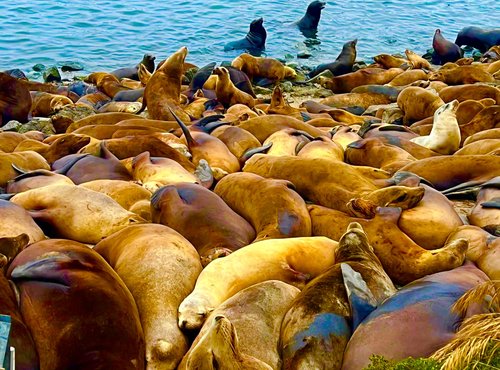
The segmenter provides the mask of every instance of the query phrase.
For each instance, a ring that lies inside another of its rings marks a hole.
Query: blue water
[[[458,31],[464,26],[473,25],[488,28],[500,28],[500,1],[496,0],[405,0],[355,0],[329,1],[322,14],[318,35],[319,44],[306,46],[305,39],[299,31],[287,24],[301,18],[309,2],[305,0],[257,0],[172,0],[154,1],[132,0],[77,0],[67,1],[45,0],[0,0],[0,70],[16,68],[29,72],[35,63],[49,65],[73,61],[81,62],[87,71],[107,71],[136,64],[147,51],[156,55],[159,61],[185,44],[189,50],[188,61],[201,66],[212,61],[220,62],[234,58],[239,52],[224,52],[223,47],[226,42],[244,37],[252,20],[262,16],[268,33],[266,56],[282,58],[291,53],[297,63],[312,66],[335,59],[344,42],[358,37],[358,59],[367,60],[379,53],[400,53],[409,48],[421,54],[431,47],[434,30],[440,28],[446,38],[454,40]],[[313,56],[306,60],[295,58],[297,54],[307,48]]]

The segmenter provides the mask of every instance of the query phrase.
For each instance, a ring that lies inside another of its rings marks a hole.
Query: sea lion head
[[[156,58],[154,55],[147,53],[145,54],[144,54],[143,58],[140,64],[144,65],[149,72],[153,73],[155,68],[155,64],[154,62]]]
[[[185,330],[199,329],[203,324],[210,312],[211,312],[215,309],[209,303],[207,298],[202,296],[192,294],[185,299],[180,305],[178,309],[178,324],[179,328]]]
[[[373,247],[369,243],[367,235],[361,225],[357,222],[351,222],[347,228],[346,232],[340,237],[338,249],[335,252],[335,262],[338,263],[356,259],[364,259],[369,258],[371,259],[375,256]]]
[[[319,18],[321,14],[321,10],[325,8],[326,4],[325,2],[321,1],[315,0],[308,5],[308,7],[306,11],[307,14],[318,17]]]

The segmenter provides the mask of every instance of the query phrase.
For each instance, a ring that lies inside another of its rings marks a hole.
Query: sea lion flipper
[[[259,153],[263,153],[265,152],[272,147],[273,143],[271,142],[268,143],[259,147],[253,148],[246,151],[242,156],[240,160],[244,163],[245,162],[255,154]]]
[[[188,128],[182,121],[175,113],[171,107],[167,107],[172,115],[176,121],[179,125],[182,131],[185,136],[189,149],[190,148],[194,145],[196,145],[196,142],[192,136]]]
[[[481,203],[481,207],[491,209],[500,209],[500,198],[494,198],[489,201]]]
[[[353,332],[364,319],[367,316],[377,307],[376,299],[361,275],[357,272],[347,263],[341,263],[341,269],[345,286],[351,309],[352,321],[352,330]]]

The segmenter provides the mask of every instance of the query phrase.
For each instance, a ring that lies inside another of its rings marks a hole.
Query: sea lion
[[[130,90],[130,88],[123,86],[120,82],[114,75],[104,72],[94,72],[88,76],[84,81],[89,82],[95,84],[100,91],[104,93],[112,99],[118,92],[122,91],[126,91]]]
[[[469,84],[467,85],[463,85],[453,86],[447,87],[439,91],[439,95],[444,102],[449,102],[456,99],[460,102],[472,99],[473,100],[479,100],[487,98],[491,98],[495,100],[497,104],[500,104],[500,89],[494,86],[483,84]]]
[[[339,244],[331,239],[320,237],[303,237],[260,241],[234,252],[228,256],[212,261],[200,274],[193,291],[179,306],[178,324],[181,329],[195,329],[201,327],[207,316],[224,301],[245,288],[260,282],[274,279],[283,281],[302,288],[305,282],[319,275],[334,263],[334,252]]]
[[[86,246],[75,241],[51,239],[33,244],[18,255],[9,268],[7,276],[14,281],[19,291],[20,311],[34,339],[39,356],[41,369],[96,368],[143,369],[145,353],[143,333],[134,299],[119,277],[100,255]]]
[[[382,67],[386,69],[393,68],[401,68],[405,69],[405,66],[407,69],[408,64],[408,60],[407,60],[403,58],[396,57],[392,55],[383,53],[375,56],[373,58],[375,62],[376,63],[382,66]]]
[[[465,140],[464,139],[463,145],[464,147],[475,142],[483,140],[492,139],[500,139],[500,128],[492,128],[494,129],[490,129],[482,131],[481,131],[470,136]]]
[[[97,108],[97,113],[120,112],[124,112],[133,114],[138,113],[143,103],[139,102],[117,101],[112,101],[105,104],[98,109]]]
[[[136,119],[145,119],[134,114],[118,112],[112,112],[110,113],[96,114],[84,118],[74,122],[69,125],[66,131],[68,134],[82,127],[90,125],[115,124],[123,120]]]
[[[246,50],[253,54],[259,54],[265,49],[265,45],[267,34],[266,30],[263,26],[263,18],[254,19],[250,24],[249,32],[247,34],[244,39],[231,42],[227,43],[224,47],[224,51],[237,50]]]
[[[179,232],[191,242],[199,252],[203,266],[220,257],[226,256],[238,249],[250,244],[255,237],[255,232],[251,225],[242,217],[235,212],[217,195],[198,184],[186,183],[178,183],[162,187],[154,193],[151,199],[151,210],[153,222],[160,223],[170,227]]]
[[[426,180],[433,185],[434,188],[441,191],[450,189],[456,187],[463,187],[480,184],[489,180],[496,176],[500,173],[500,158],[497,156],[475,155],[462,155],[460,156],[441,156],[422,159],[409,164],[403,167],[400,171],[411,172]]]
[[[26,210],[18,205],[5,200],[0,200],[0,216],[2,220],[8,220],[8,222],[3,222],[0,226],[0,238],[12,238],[23,234],[27,235],[29,239],[29,243],[35,243],[46,238],[43,232],[40,228],[34,221]]]
[[[390,86],[403,86],[411,84],[416,81],[423,80],[427,80],[428,76],[427,72],[421,69],[410,69],[412,70],[407,70],[400,74],[390,81],[387,85]]]
[[[411,86],[406,88],[398,95],[397,102],[398,106],[404,113],[404,122],[407,123],[411,121],[417,121],[434,115],[435,111],[440,107],[446,103],[436,94],[420,87]]]
[[[43,92],[31,92],[32,99],[32,103],[31,112],[32,116],[45,117],[55,113],[60,110],[67,105],[73,105],[73,101],[65,96],[59,95]]]
[[[458,46],[462,46],[464,45],[471,46],[475,48],[484,53],[493,46],[500,45],[500,29],[486,30],[473,26],[468,26],[470,27],[465,27],[460,30],[455,41]]]
[[[335,94],[324,99],[320,100],[320,103],[331,107],[338,108],[347,109],[351,111],[354,110],[360,112],[356,114],[361,114],[369,107],[373,105],[383,105],[392,103],[391,98],[383,94],[368,92],[363,93],[355,93]]]
[[[235,126],[224,125],[217,128],[211,132],[211,135],[222,141],[233,155],[238,159],[241,165],[248,159],[245,155],[249,150],[260,147],[262,145],[256,137],[245,129]]]
[[[316,0],[310,3],[307,8],[305,15],[298,21],[294,22],[294,25],[297,26],[304,36],[308,38],[314,38],[316,34],[321,15],[321,11],[325,8],[326,3],[322,1]]]
[[[428,78],[431,81],[439,80],[444,82],[449,85],[455,85],[474,84],[478,82],[494,82],[495,80],[493,76],[487,72],[478,67],[474,65],[466,65],[453,68],[442,68],[436,71],[429,73]]]
[[[477,262],[478,267],[492,280],[500,280],[500,243],[498,237],[496,240],[490,243],[489,247],[484,254],[480,256]]]
[[[290,182],[283,180],[266,179],[260,176],[249,173],[235,173],[226,176],[218,182],[214,190],[233,210],[250,222],[256,231],[256,241],[281,238],[311,236],[310,217],[304,201],[294,190],[294,186]],[[272,202],[269,202],[267,194],[272,194]]]
[[[233,83],[230,78],[228,69],[224,67],[216,67],[213,72],[218,78],[215,91],[216,91],[217,99],[226,107],[236,104],[244,104],[252,108],[254,107],[255,103],[254,98],[249,94],[237,88]]]
[[[375,84],[376,85],[382,85],[387,83],[394,79],[398,75],[404,72],[402,69],[398,68],[383,69],[379,68],[365,68],[357,71],[348,73],[343,75],[324,80],[322,85],[337,94],[340,93],[348,93],[358,86]]]
[[[67,176],[47,170],[42,169],[31,171],[20,171],[20,169],[16,169],[20,174],[12,180],[7,183],[6,192],[9,194],[19,193],[24,191],[49,185],[56,184],[63,184],[74,185],[74,182]]]
[[[129,78],[135,80],[139,80],[138,71],[140,65],[144,65],[144,68],[151,73],[153,73],[155,68],[154,62],[156,58],[153,54],[145,53],[143,58],[139,64],[132,68],[126,68],[116,69],[110,73],[119,79],[125,78]]]
[[[296,108],[291,106],[284,97],[283,92],[280,86],[276,85],[273,90],[271,97],[271,101],[267,109],[266,114],[280,114],[285,115],[296,118],[300,120],[303,120],[302,114],[305,110],[305,108]]]
[[[446,40],[442,34],[440,29],[436,29],[433,39],[433,47],[434,51],[432,55],[432,63],[435,64],[442,65],[448,62],[455,62],[463,56],[463,52],[461,48],[453,42]]]
[[[257,77],[269,79],[274,82],[286,79],[293,79],[296,77],[296,73],[294,69],[284,65],[278,60],[271,58],[255,57],[247,53],[243,53],[231,62],[231,66],[240,70],[246,73],[250,79]]]
[[[0,94],[0,127],[12,120],[16,120],[24,123],[28,121],[28,116],[30,112],[32,104],[32,98],[29,90],[20,80],[0,71],[0,87],[1,85]]]
[[[352,332],[363,318],[378,305],[395,293],[396,289],[375,254],[362,227],[358,223],[352,222],[339,240],[339,245],[335,253],[335,265],[309,283],[293,301],[283,320],[281,332],[281,350],[285,369],[340,369],[344,352]],[[361,295],[360,291],[349,291],[349,283],[343,275],[347,264],[372,296],[370,302],[359,302],[367,297]],[[361,306],[364,312],[360,315],[355,310]],[[348,297],[353,295],[357,298]]]
[[[454,100],[441,106],[434,112],[434,118],[431,133],[426,136],[420,136],[409,140],[434,151],[445,155],[452,154],[459,149],[461,141],[460,130],[456,116],[456,112],[459,104],[458,100]]]
[[[180,102],[181,84],[183,72],[183,64],[188,53],[187,47],[182,47],[170,56],[163,65],[158,67],[149,80],[144,91],[143,103],[141,111],[148,107],[149,118],[157,120],[174,120],[168,108],[170,108],[185,121],[189,122],[191,118],[181,109]]]
[[[463,147],[454,153],[456,155],[470,155],[491,154],[500,153],[500,139],[485,139],[478,141],[474,142]]]
[[[281,360],[278,349],[281,321],[292,300],[299,292],[297,288],[276,279],[259,283],[242,290],[219,306],[209,317],[179,366],[179,370],[206,368],[212,370],[218,366],[225,367],[236,366],[234,362],[238,363],[238,369],[256,369],[260,359],[265,369],[281,369]],[[221,330],[221,325],[230,330]],[[232,350],[225,347],[229,345]],[[258,336],[253,334],[259,332]]]
[[[150,203],[151,193],[141,186],[131,181],[115,180],[96,180],[87,182],[80,185],[81,187],[102,193],[109,196],[125,209],[138,215],[146,220],[151,221],[151,216]]]
[[[334,62],[325,64],[322,64],[318,66],[309,73],[309,78],[312,78],[316,76],[326,70],[329,70],[334,76],[338,76],[352,72],[352,68],[356,58],[356,51],[357,39],[346,42],[343,46],[342,50]]]
[[[143,186],[152,193],[159,189],[160,187],[181,182],[200,183],[200,181],[196,176],[185,169],[178,163],[171,159],[158,157],[151,158],[150,153],[146,151],[135,157],[132,162],[132,173],[134,180],[139,182]]]
[[[283,129],[272,134],[264,141],[263,145],[268,145],[272,146],[268,149],[267,154],[275,156],[292,156],[296,155],[300,148],[304,145],[312,141],[314,138],[305,132],[303,132],[293,129]]]
[[[33,189],[14,195],[10,201],[26,209],[34,219],[42,223],[44,228],[49,234],[56,235],[84,243],[95,244],[105,237],[131,224],[145,222],[142,218],[131,212],[127,211],[111,198],[104,194],[80,187],[71,185],[51,185],[40,188]]]
[[[429,71],[433,70],[429,62],[425,59],[412,51],[408,49],[405,50],[405,55],[406,55],[413,69],[425,69]]]
[[[2,152],[9,153],[13,152],[19,143],[27,139],[28,137],[24,134],[19,133],[17,132],[4,131],[0,132],[0,151]]]
[[[131,226],[115,233],[100,242],[95,246],[94,250],[106,259],[123,281],[135,299],[143,327],[146,347],[146,356],[147,368],[175,369],[182,357],[188,349],[187,339],[177,326],[177,308],[182,301],[194,287],[196,279],[202,269],[198,254],[192,245],[181,235],[172,229],[162,225],[149,224]],[[140,261],[139,266],[134,262]]]
[[[403,288],[372,312],[354,332],[345,351],[342,369],[348,370],[364,368],[370,364],[369,357],[373,354],[381,355],[389,359],[397,361],[404,359],[410,356],[415,358],[426,357],[449,342],[458,329],[456,323],[463,318],[451,311],[451,306],[467,291],[488,280],[487,276],[472,264],[472,262],[453,270],[430,275],[414,282]],[[470,311],[468,316],[475,313]]]
[[[476,204],[469,214],[468,219],[471,224],[482,228],[494,235],[500,236],[500,178],[498,176],[482,185],[476,197]]]
[[[320,137],[304,145],[297,154],[298,157],[307,158],[328,158],[333,160],[344,161],[344,150],[342,146],[337,142],[329,139],[325,137]]]
[[[313,235],[320,235],[335,239],[339,239],[350,222],[358,222],[366,232],[369,240],[387,273],[395,283],[403,285],[429,274],[452,269],[462,265],[465,259],[468,243],[464,238],[451,241],[442,248],[430,251],[423,248],[410,239],[397,225],[402,212],[400,208],[392,207],[379,207],[373,219],[352,218],[344,213],[321,206],[312,205],[308,207],[311,217]]]
[[[490,129],[500,127],[500,105],[494,105],[485,108],[475,115],[473,119],[469,122],[460,126],[460,129],[462,142],[466,140],[470,136],[479,132]]]
[[[0,187],[5,187],[9,181],[14,179],[19,174],[13,167],[13,165],[24,170],[34,170],[41,169],[50,170],[50,166],[44,157],[38,153],[33,151],[25,151],[21,152],[7,153],[0,152]]]

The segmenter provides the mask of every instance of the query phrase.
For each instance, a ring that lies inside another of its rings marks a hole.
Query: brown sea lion
[[[67,240],[56,240],[52,239],[33,244],[18,255],[9,268],[7,277],[14,281],[19,291],[19,304],[22,315],[33,336],[39,356],[41,369],[96,368],[143,369],[145,353],[143,333],[134,299],[119,277],[99,254],[82,244]]]
[[[492,234],[500,237],[500,177],[497,176],[481,186],[481,188],[476,197],[476,204],[469,214],[468,219],[471,224],[483,228]]]
[[[408,49],[406,49],[405,52],[410,64],[411,64],[413,69],[425,69],[430,71],[433,69],[432,68],[429,62],[425,59]]]
[[[446,103],[436,94],[420,87],[412,87],[407,87],[398,95],[397,102],[399,107],[404,113],[404,122],[406,123],[423,119],[434,115],[435,111],[440,107]]]
[[[111,98],[107,95],[102,92],[98,91],[99,92],[84,95],[78,99],[76,103],[75,102],[75,106],[87,106],[91,108],[96,112],[101,107],[111,101]],[[58,130],[61,131],[63,130]]]
[[[268,149],[267,154],[277,156],[295,156],[302,146],[314,140],[314,138],[305,132],[293,129],[283,129],[272,134],[264,141],[263,146],[268,145],[272,146]]]
[[[281,360],[278,350],[281,321],[293,298],[298,294],[299,290],[293,286],[277,280],[270,280],[250,286],[236,294],[213,311],[180,364],[179,370],[183,370],[207,367],[211,370],[220,364],[227,366],[235,366],[234,362],[238,363],[240,369],[257,369],[253,365],[259,360],[266,364],[265,369],[271,369],[281,368]],[[225,327],[230,330],[217,330],[222,320],[228,321]],[[229,344],[235,350],[226,349]],[[257,331],[259,332],[259,336],[252,335]]]
[[[348,93],[356,87],[360,86],[373,84],[382,85],[388,83],[395,77],[403,72],[403,70],[399,68],[391,68],[387,70],[378,68],[365,68],[344,75],[324,80],[322,84],[325,87],[331,90],[335,93]]]
[[[159,66],[148,81],[144,92],[142,109],[147,107],[150,119],[161,120],[173,120],[169,107],[184,121],[189,122],[190,118],[182,109],[180,102],[181,84],[183,72],[183,64],[187,55],[188,51],[186,47],[182,47],[170,56],[163,65]]]
[[[477,114],[483,109],[488,106],[494,105],[495,101],[493,99],[487,98],[486,99],[476,100],[466,100],[460,103],[456,113],[458,124],[462,125],[466,124],[472,120],[476,114]]]
[[[0,238],[9,238],[16,237],[22,234],[26,234],[29,238],[29,243],[35,243],[46,238],[43,232],[25,209],[14,203],[4,200],[0,200],[0,216],[2,220],[9,220],[0,224]]]
[[[295,118],[281,115],[264,115],[238,123],[238,127],[242,128],[251,133],[262,143],[273,133],[286,128],[291,128],[306,132],[314,137],[325,136],[325,133],[317,128]]]
[[[255,104],[254,98],[250,95],[239,89],[234,85],[230,78],[228,69],[224,67],[216,67],[213,72],[218,77],[215,92],[216,90],[217,99],[226,107],[236,104],[244,104],[251,108],[253,108]]]
[[[475,66],[471,65],[470,66],[466,65],[467,66],[461,66],[454,68],[442,68],[429,74],[428,79],[432,81],[437,80],[442,81],[449,85],[456,85],[473,84],[479,82],[494,82],[494,78],[490,74]]]
[[[3,131],[5,132],[0,132],[0,150],[1,152],[10,153],[14,151],[18,144],[28,138],[25,134],[22,134],[17,132]]]
[[[438,190],[444,190],[459,186],[464,186],[472,184],[480,184],[489,180],[498,175],[500,168],[500,158],[497,156],[475,155],[463,155],[459,156],[441,156],[422,159],[404,166],[401,170],[411,172],[423,178],[429,182]]]
[[[462,142],[466,140],[470,136],[479,132],[490,129],[500,127],[500,105],[493,105],[485,108],[475,115],[473,119],[466,124],[460,126],[461,138]]]
[[[273,58],[255,57],[247,53],[243,53],[231,62],[231,66],[240,70],[246,73],[250,79],[257,77],[266,78],[272,81],[280,81],[286,79],[293,79],[297,76],[295,70],[287,66],[285,66],[279,61]]]
[[[388,54],[379,54],[373,57],[374,61],[386,69],[395,68],[402,68],[406,65],[407,66],[408,64],[408,60],[401,58]]]
[[[301,148],[297,154],[298,157],[307,158],[327,158],[333,160],[344,161],[344,150],[342,146],[337,142],[329,139],[325,137],[320,137],[306,144]]]
[[[339,245],[335,253],[335,265],[309,283],[293,301],[283,320],[281,332],[281,350],[285,369],[340,369],[344,351],[352,332],[365,316],[378,305],[395,293],[396,289],[375,254],[361,225],[353,221],[339,240]],[[363,284],[370,296],[366,297],[359,286],[357,291],[350,284]],[[362,298],[370,301],[361,303]]]
[[[463,145],[464,147],[477,141],[489,139],[500,139],[500,128],[492,128],[494,129],[490,129],[478,132],[470,136],[466,139],[464,140]]]
[[[226,176],[220,180],[214,190],[232,209],[251,223],[257,233],[255,241],[280,238],[310,236],[310,218],[304,201],[294,190],[293,184],[287,181],[281,180],[267,179],[251,173],[236,173]],[[268,201],[267,194],[272,194],[272,203]]]
[[[53,94],[44,92],[32,92],[32,103],[31,112],[32,116],[47,117],[62,109],[65,105],[73,105],[73,101],[67,97],[60,95]]]
[[[144,222],[143,219],[131,212],[127,211],[111,198],[104,194],[80,187],[71,185],[52,185],[30,190],[16,194],[10,201],[25,208],[35,220],[42,222],[45,229],[50,234],[70,239],[84,243],[95,244],[105,237],[131,224]]]
[[[89,125],[114,124],[124,120],[131,119],[143,119],[136,115],[128,113],[116,112],[112,112],[110,113],[105,113],[93,115],[84,118],[80,120],[74,122],[68,126],[66,132],[70,133],[81,127]]]
[[[260,282],[274,279],[284,281],[299,287],[303,287],[305,282],[322,273],[334,263],[334,253],[339,243],[325,237],[302,237],[271,240],[264,240],[243,248],[223,258],[212,261],[202,272],[198,278],[194,290],[181,304],[178,311],[178,323],[180,328],[187,329],[195,329],[201,327],[209,313],[215,309],[223,302],[243,289]]]
[[[246,159],[245,153],[252,149],[260,147],[262,145],[255,136],[246,130],[240,127],[224,125],[217,128],[211,132],[211,135],[222,141],[233,155],[239,160],[240,164],[244,163]]]
[[[25,172],[20,169],[16,169],[20,174],[12,180],[7,183],[6,190],[7,193],[19,193],[24,191],[49,185],[56,184],[63,184],[74,185],[74,182],[67,176],[47,170],[42,169]]]
[[[194,287],[195,281],[202,269],[198,254],[193,246],[181,235],[172,229],[162,225],[150,224],[131,226],[115,233],[97,244],[93,249],[106,259],[123,281],[130,291],[136,302],[144,332],[147,368],[166,369],[174,369],[188,349],[188,343],[187,339],[177,326],[177,308]],[[139,266],[134,262],[140,261]]]
[[[0,187],[5,187],[8,181],[14,179],[19,174],[13,167],[13,165],[24,170],[31,170],[42,169],[49,170],[50,168],[49,164],[40,154],[33,151],[23,151],[25,152],[4,153],[0,152]]]
[[[358,222],[366,232],[369,240],[382,264],[384,269],[394,282],[398,284],[406,284],[431,273],[452,269],[461,265],[464,261],[468,243],[465,239],[459,239],[452,242],[439,249],[428,251],[417,244],[406,235],[397,225],[401,215],[401,209],[393,207],[379,208],[374,218],[369,220],[350,217],[344,213],[321,206],[312,205],[308,207],[311,217],[313,235],[320,235],[335,239],[339,239],[346,227],[352,222]]]
[[[28,116],[31,110],[32,100],[29,89],[21,82],[16,78],[11,76],[4,72],[0,72],[0,126],[4,125],[11,120],[16,120],[23,123],[28,122]]]
[[[410,194],[415,189],[404,187],[399,187],[397,192],[388,185],[394,184],[394,180],[389,179],[389,173],[370,167],[356,167],[340,162],[327,159],[301,158],[289,156],[273,156],[257,154],[247,161],[243,170],[257,174],[264,177],[281,179],[291,181],[295,186],[299,194],[305,199],[337,210],[348,211],[347,204],[350,199],[362,196],[371,196],[386,205],[403,198],[404,202],[414,203],[414,198]],[[424,192],[418,191],[422,196]]]
[[[498,238],[490,244],[489,247],[481,257],[477,260],[477,264],[480,269],[492,280],[500,280],[500,239]]]
[[[112,98],[121,91],[126,91],[130,90],[130,88],[123,86],[117,78],[113,75],[109,73],[103,72],[96,72],[89,75],[84,81],[89,82],[95,84],[100,91],[104,93],[108,96]]]
[[[328,106],[336,108],[355,107],[360,107],[365,111],[369,106],[376,105],[390,104],[391,100],[387,95],[369,92],[365,92],[363,93],[357,93],[335,94],[334,95],[321,100],[320,103]]]
[[[436,29],[433,39],[433,47],[434,51],[432,55],[432,60],[433,64],[437,64],[442,65],[448,62],[454,62],[459,59],[463,56],[463,52],[459,46],[450,41],[446,40],[442,34],[440,29]]]
[[[217,195],[198,184],[186,183],[178,183],[160,188],[151,198],[151,209],[153,222],[160,223],[170,227],[179,232],[193,244],[200,254],[204,266],[219,257],[227,256],[234,251],[251,243],[255,238],[255,231],[249,223],[235,212]]]
[[[280,114],[290,116],[302,120],[301,112],[306,110],[303,108],[295,108],[289,105],[285,98],[284,98],[282,90],[280,86],[276,85],[273,91],[271,98],[271,102],[267,109],[267,114]]]
[[[403,86],[408,85],[416,81],[423,80],[427,80],[427,73],[421,69],[411,69],[413,70],[408,70],[398,75],[387,84],[389,86]]]
[[[132,114],[136,114],[140,110],[142,106],[141,102],[116,101],[115,101],[111,101],[97,109],[98,113],[121,112],[129,113]]]
[[[494,86],[487,85],[483,84],[471,84],[467,85],[463,85],[453,86],[447,87],[439,91],[439,95],[444,102],[449,102],[456,99],[460,102],[471,99],[474,100],[480,100],[486,98],[490,98],[495,99],[496,103],[500,105],[500,89]]]
[[[483,140],[477,141],[465,146],[454,153],[456,155],[475,155],[495,153],[500,153],[500,139],[485,139]]]

